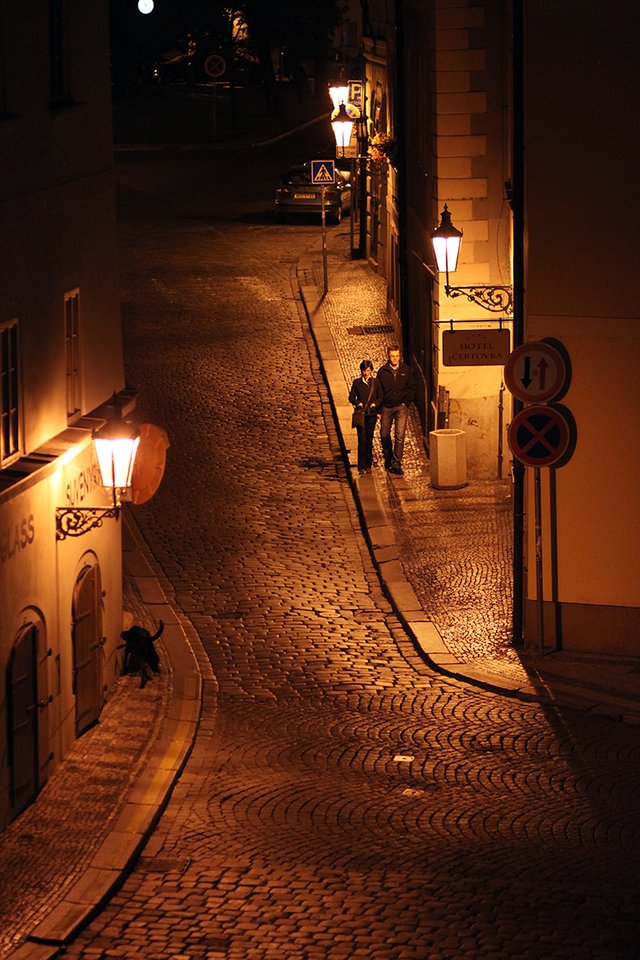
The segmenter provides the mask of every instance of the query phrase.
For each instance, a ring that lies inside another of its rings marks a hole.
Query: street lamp
[[[349,87],[346,85],[333,85],[329,87],[329,93],[335,110],[338,110],[341,103],[347,103],[349,96]]]
[[[125,498],[130,488],[135,460],[140,440],[140,435],[137,427],[129,421],[114,418],[94,433],[92,438],[100,472],[103,487],[111,491],[113,500],[112,505],[104,508],[80,507],[56,508],[56,535],[58,540],[62,540],[69,536],[78,537],[102,525],[104,520],[110,518],[118,519],[121,507],[121,500]]]
[[[359,111],[354,107],[341,102],[338,108],[334,110],[331,116],[331,124],[333,129],[337,147],[342,149],[342,156],[345,157],[345,148],[349,147],[354,123]]]
[[[466,296],[469,301],[474,302],[490,312],[501,312],[513,315],[513,294],[512,287],[504,285],[487,285],[453,286],[449,285],[449,273],[455,272],[463,233],[452,224],[450,213],[446,204],[441,215],[441,222],[431,235],[438,271],[446,275],[445,292],[447,297]]]
[[[366,205],[367,157],[367,131],[365,107],[364,81],[349,81],[348,85],[337,82],[329,87],[329,92],[334,108],[331,119],[337,146],[336,157],[339,149],[344,159],[346,148],[350,146],[353,124],[357,125],[357,154],[358,174],[356,191],[356,157],[351,156],[351,177],[352,199],[350,215],[351,243],[351,255],[354,260],[364,256],[366,248],[366,234],[367,228]],[[359,221],[359,248],[354,248],[353,237],[354,219],[357,210]],[[346,124],[350,121],[352,126],[337,127],[337,123]],[[354,102],[348,100],[353,96]]]

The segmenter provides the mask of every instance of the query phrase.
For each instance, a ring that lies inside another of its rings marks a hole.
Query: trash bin
[[[437,429],[430,432],[430,451],[431,485],[438,489],[456,489],[465,486],[467,482],[465,431],[458,429]]]

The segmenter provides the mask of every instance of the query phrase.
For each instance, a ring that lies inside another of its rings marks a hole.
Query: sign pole
[[[544,615],[541,481],[540,468],[564,465],[571,456],[576,442],[576,424],[571,412],[560,404],[548,402],[558,400],[568,390],[571,379],[571,361],[568,353],[560,342],[548,339],[519,343],[510,355],[504,368],[504,381],[514,398],[515,415],[509,427],[509,445],[514,457],[514,476],[523,475],[514,492],[514,642],[517,642],[516,623],[520,636],[524,630],[521,606],[524,601],[524,571],[521,563],[524,548],[524,465],[534,467],[534,502],[537,651],[539,656],[544,656]],[[550,491],[550,505],[552,602],[556,612],[556,650],[561,642],[557,580],[557,504],[553,487]],[[514,280],[514,292],[519,289]],[[520,404],[529,404],[517,410]]]
[[[534,467],[535,509],[535,552],[536,586],[537,634],[537,651],[539,656],[544,656],[544,617],[542,535],[541,483],[541,467]]]
[[[315,185],[320,185],[321,189],[321,211],[322,233],[323,275],[323,297],[328,291],[327,260],[326,212],[326,201],[325,192],[327,184],[335,184],[335,160],[313,160],[311,163],[311,183]]]
[[[217,54],[211,54],[204,60],[203,67],[207,75],[213,79],[212,118],[212,136],[215,141],[217,134],[217,85],[216,80],[223,76],[226,70],[226,62],[223,57]]]
[[[325,192],[326,188],[323,184],[321,187],[321,211],[322,233],[323,272],[323,295],[326,295],[328,291],[327,254],[326,216],[325,207]]]
[[[350,209],[350,247],[352,259],[353,259],[354,249],[354,225],[355,215],[354,192],[353,186],[355,179],[355,162],[353,158],[351,158],[350,169],[351,192]]]

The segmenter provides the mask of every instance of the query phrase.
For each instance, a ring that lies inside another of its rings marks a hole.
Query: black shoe
[[[393,466],[389,468],[388,467],[388,472],[395,475],[402,476],[404,475],[404,472],[400,466]]]

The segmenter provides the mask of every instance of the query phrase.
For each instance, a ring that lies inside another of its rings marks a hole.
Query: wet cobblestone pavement
[[[306,228],[163,221],[159,244],[150,217],[129,222],[125,245],[130,364],[136,380],[147,384],[151,417],[166,425],[172,438],[170,467],[158,495],[137,514],[146,542],[174,589],[174,601],[193,624],[216,674],[189,762],[137,867],[101,915],[65,950],[68,960],[153,956],[159,960],[353,960],[457,960],[467,957],[604,960],[627,952],[638,825],[630,814],[640,753],[633,727],[503,697],[444,677],[426,667],[385,597],[363,538],[333,424],[333,412],[304,316],[293,298],[283,260],[315,237]],[[163,343],[161,356],[149,353],[151,339]],[[409,510],[398,487],[398,517]]]
[[[429,613],[450,650],[462,661],[491,660],[493,669],[515,676],[525,676],[518,656],[511,645],[512,573],[512,522],[511,481],[471,481],[461,490],[437,490],[430,486],[429,463],[425,453],[418,414],[414,408],[409,422],[403,464],[405,475],[401,482],[384,474],[378,430],[375,443],[378,482],[386,484],[385,497],[398,542],[403,567],[425,610]],[[322,303],[344,375],[346,392],[358,369],[361,358],[372,358],[376,368],[386,361],[386,347],[396,341],[386,308],[386,281],[373,272],[366,261],[350,259],[348,232],[332,235],[328,259],[329,290]],[[324,285],[320,261],[313,261],[313,280],[320,291]]]
[[[136,511],[136,523],[171,606],[186,625],[200,664],[208,669],[193,749],[137,862],[87,926],[69,936],[58,954],[68,960],[622,960],[637,956],[640,747],[635,727],[553,701],[529,702],[452,678],[428,666],[384,592],[362,532],[321,365],[296,288],[295,267],[318,239],[315,225],[275,227],[258,208],[231,216],[227,185],[236,157],[213,175],[209,156],[133,158],[119,174],[124,182],[121,250],[128,377],[141,388],[141,416],[164,425],[171,439],[167,472],[156,497]],[[508,546],[502,501],[492,487],[465,488],[495,520],[485,560],[474,559],[469,588],[462,583],[463,552],[437,548],[465,528],[465,549],[483,547],[483,537],[450,491],[434,497],[417,431],[408,442],[406,481],[375,475],[403,546],[405,570],[451,643],[473,658],[481,636],[485,660],[512,666],[502,647],[505,598],[496,597],[493,564],[503,564]],[[377,278],[358,271],[354,280],[372,295],[367,310],[380,320]],[[351,271],[341,230],[335,230],[330,269]],[[127,741],[129,718],[120,710],[104,749]],[[56,949],[32,939],[14,960],[38,960]],[[78,744],[85,777],[91,777],[96,758],[84,737]],[[340,347],[346,385],[361,349]],[[476,617],[461,642],[456,600]],[[65,809],[68,820],[83,817],[86,789]],[[50,858],[51,879],[64,885],[69,865]],[[153,704],[148,717],[152,737],[166,729]],[[113,815],[106,797],[95,795],[105,822]],[[384,343],[376,339],[366,350],[379,359]],[[14,891],[28,896],[24,869]],[[336,316],[356,306],[329,302]],[[35,865],[38,878],[48,870],[43,854]],[[31,821],[18,819],[14,837]]]

